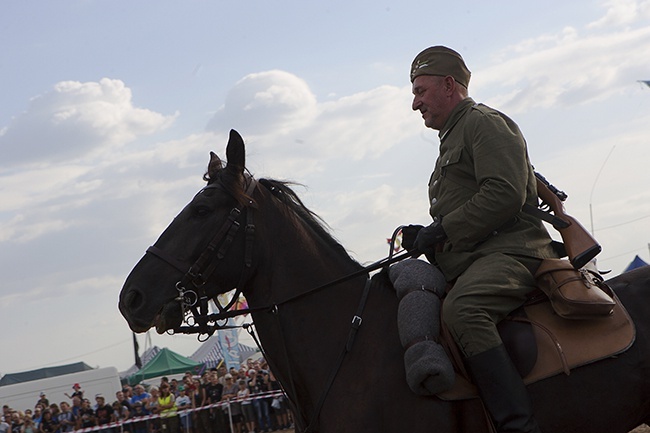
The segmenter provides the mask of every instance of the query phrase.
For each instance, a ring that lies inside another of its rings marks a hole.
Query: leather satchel
[[[576,270],[568,260],[558,259],[544,259],[535,275],[538,286],[548,297],[554,310],[559,316],[569,319],[594,319],[600,317],[606,317],[612,314],[615,304],[614,297],[611,289],[606,283],[593,264],[589,263],[581,269]]]

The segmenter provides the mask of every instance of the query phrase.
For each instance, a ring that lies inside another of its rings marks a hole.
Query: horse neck
[[[260,288],[253,291],[260,300],[277,302],[340,278],[359,270],[361,266],[348,255],[343,248],[320,236],[298,217],[291,217],[278,208],[272,207],[263,211],[263,239],[261,239],[261,264],[256,273],[256,280],[252,285]]]
[[[324,285],[360,270],[360,266],[341,249],[314,234],[307,226],[293,225],[266,227],[265,232],[274,236],[265,243],[264,260],[246,294],[250,307],[265,305],[277,306],[273,313],[263,312],[254,315],[255,325],[270,365],[292,399],[300,403],[300,409],[306,417],[312,411],[323,389],[323,385],[346,341],[351,319],[359,303],[360,295],[366,276],[362,275],[349,281],[320,289]],[[268,219],[277,222],[277,217]]]

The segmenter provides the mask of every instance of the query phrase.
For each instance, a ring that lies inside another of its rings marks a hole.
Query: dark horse
[[[256,180],[246,173],[244,143],[238,133],[231,131],[225,168],[214,153],[205,177],[208,183],[180,213],[128,276],[120,296],[119,308],[134,332],[145,332],[154,325],[159,332],[180,328],[186,307],[200,297],[213,297],[237,287],[244,292],[252,311],[252,316],[268,361],[296,408],[297,431],[399,433],[488,432],[478,399],[452,402],[413,394],[407,386],[396,322],[398,300],[384,272],[374,274],[366,293],[366,274],[332,285],[327,283],[362,270],[285,183],[268,179]],[[610,282],[636,323],[638,335],[633,346],[623,354],[528,385],[542,432],[625,433],[650,419],[650,267],[618,276]],[[358,314],[363,319],[353,344],[350,338],[353,320]],[[364,293],[368,294],[362,314],[359,309]]]

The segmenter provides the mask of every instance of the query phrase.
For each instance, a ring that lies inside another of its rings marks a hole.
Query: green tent
[[[183,373],[187,371],[194,371],[195,368],[203,364],[196,362],[191,359],[178,354],[167,348],[163,348],[141,369],[132,375],[128,377],[128,384],[133,385],[150,378]]]

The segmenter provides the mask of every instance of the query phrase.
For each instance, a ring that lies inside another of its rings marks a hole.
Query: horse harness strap
[[[362,323],[362,314],[369,294],[371,283],[371,279],[369,276],[365,283],[360,302],[357,308],[356,314],[353,316],[351,326],[346,343],[327,381],[324,389],[318,401],[309,423],[304,431],[306,433],[312,432],[313,426],[317,424],[320,412],[331,387],[340,369],[346,354],[351,351],[357,333]]]
[[[251,177],[246,192],[249,201],[240,207],[233,208],[224,222],[196,261],[189,268],[181,261],[154,245],[149,247],[146,252],[153,254],[184,274],[182,278],[176,283],[176,288],[179,294],[175,300],[179,301],[185,318],[188,307],[193,315],[198,328],[198,333],[211,335],[214,331],[210,332],[208,324],[208,304],[209,298],[205,291],[205,283],[225,258],[235,236],[241,225],[238,221],[244,210],[246,214],[244,264],[236,289],[236,293],[225,307],[216,303],[221,312],[226,312],[238,299],[242,286],[248,278],[252,268],[254,236],[255,232],[254,217],[251,208],[257,207],[251,198],[258,181]],[[209,184],[202,191],[213,188],[219,188],[219,184]],[[185,326],[178,329],[185,330]],[[190,328],[194,327],[190,324]]]
[[[322,393],[318,400],[309,423],[303,432],[308,433],[315,431],[313,427],[317,424],[322,407],[338,373],[345,357],[352,349],[356,335],[363,321],[362,316],[368,296],[370,292],[371,283],[371,279],[369,276],[366,280],[360,301],[355,314],[352,319],[351,326],[345,345],[336,362],[328,378]],[[252,328],[252,324],[246,324],[244,327],[257,345],[265,359],[271,363],[272,361],[266,354],[257,336]],[[299,416],[304,416],[299,409],[299,404],[290,399],[289,401],[295,414]],[[288,369],[289,379],[293,395],[296,396],[295,383],[291,374],[291,369]],[[271,312],[275,314],[279,323],[279,310],[276,306]],[[283,344],[285,358],[289,358],[287,350],[287,345]],[[281,333],[283,343],[285,334]],[[280,384],[285,394],[284,385]],[[281,329],[281,323],[277,324]],[[300,420],[304,423],[304,419]]]

